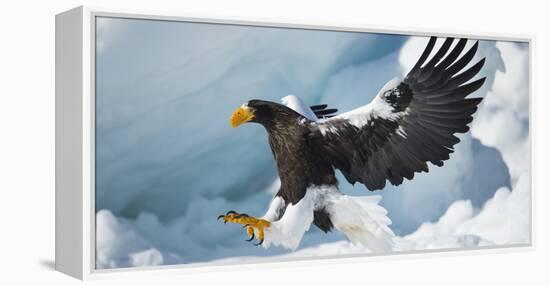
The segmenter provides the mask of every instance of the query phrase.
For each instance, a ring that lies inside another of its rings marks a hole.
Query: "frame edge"
[[[82,144],[83,138],[82,121],[83,101],[83,39],[83,7],[78,7],[56,15],[55,22],[55,160],[55,269],[61,272],[78,279],[84,279],[83,254],[84,249],[83,232],[83,151]]]

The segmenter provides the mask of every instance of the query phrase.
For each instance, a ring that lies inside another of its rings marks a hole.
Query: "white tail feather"
[[[355,197],[344,195],[331,197],[331,202],[328,206],[332,221],[336,229],[342,231],[353,243],[363,245],[373,252],[388,252],[392,250],[394,234],[388,226],[392,221],[386,216],[387,211],[377,203],[381,200],[381,196],[375,196]]]

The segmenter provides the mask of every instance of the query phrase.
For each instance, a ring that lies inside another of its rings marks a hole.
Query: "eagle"
[[[414,178],[415,173],[429,172],[429,163],[441,168],[460,140],[455,134],[467,132],[482,98],[466,98],[484,84],[485,77],[474,79],[485,63],[485,57],[474,64],[470,64],[477,51],[479,41],[465,49],[468,39],[445,38],[437,50],[432,53],[438,38],[431,37],[416,63],[403,79],[395,78],[386,83],[370,103],[347,112],[336,115],[336,110],[324,104],[309,107],[296,96],[287,96],[279,103],[256,99],[251,100],[236,109],[229,120],[233,128],[249,122],[262,125],[266,130],[280,180],[280,188],[273,198],[264,216],[256,218],[245,213],[231,211],[217,217],[225,222],[240,224],[245,228],[250,241],[257,239],[257,244],[266,248],[273,245],[293,250],[297,248],[304,234],[312,224],[326,233],[334,229],[343,232],[352,243],[362,245],[372,252],[392,251],[394,234],[389,227],[391,221],[387,216],[387,212],[379,203],[381,196],[348,196],[338,190],[337,169],[350,184],[361,183],[370,191],[383,189],[388,182],[396,186]]]

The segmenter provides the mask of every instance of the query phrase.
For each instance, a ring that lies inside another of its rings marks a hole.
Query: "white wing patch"
[[[336,119],[346,119],[353,125],[360,128],[368,124],[371,119],[376,118],[381,118],[393,120],[396,120],[402,116],[402,112],[395,113],[393,107],[384,100],[384,93],[389,90],[396,88],[400,84],[400,79],[394,78],[385,84],[380,90],[373,100],[368,104],[358,108],[326,120],[324,121],[328,121]]]
[[[287,96],[282,98],[281,101],[283,104],[297,112],[308,119],[312,121],[318,121],[318,118],[308,105],[307,105],[298,97],[294,95],[289,95]]]
[[[335,134],[338,134],[338,128],[334,125],[329,123],[339,120],[345,120],[357,128],[361,128],[364,126],[373,124],[373,119],[380,118],[394,121],[398,120],[407,114],[408,110],[399,112],[395,112],[394,108],[385,100],[385,93],[394,89],[398,86],[401,80],[396,77],[385,84],[371,102],[366,105],[328,119],[322,119],[312,123],[317,126],[322,134],[324,135],[328,132]],[[407,135],[404,129],[400,127],[396,132],[402,137],[406,138]]]
[[[400,112],[394,112],[394,108],[385,100],[385,93],[394,89],[400,84],[401,79],[395,78],[386,83],[370,103],[355,109],[327,119],[318,119],[313,110],[298,97],[294,95],[289,95],[281,99],[282,103],[288,107],[299,113],[311,121],[311,124],[316,125],[323,136],[329,132],[336,135],[339,131],[337,126],[329,123],[339,120],[345,120],[356,127],[361,128],[366,125],[373,123],[372,119],[381,118],[396,121],[407,114],[407,110]],[[396,134],[404,138],[408,137],[406,132],[401,126],[396,130]]]

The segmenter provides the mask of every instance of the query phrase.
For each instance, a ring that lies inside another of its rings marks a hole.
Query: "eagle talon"
[[[264,240],[263,237],[259,242],[254,244],[255,246],[259,246],[263,244]]]
[[[252,234],[249,239],[245,240],[248,242],[252,241],[255,237],[255,235],[253,231]]]
[[[252,217],[245,213],[241,214],[234,211],[229,211],[224,215],[218,216],[218,220],[223,219],[225,225],[228,222],[240,224],[245,228],[249,238],[245,241],[251,241],[257,238],[259,242],[254,244],[255,246],[261,245],[264,241],[264,229],[270,227],[270,222],[266,220],[259,218]]]

